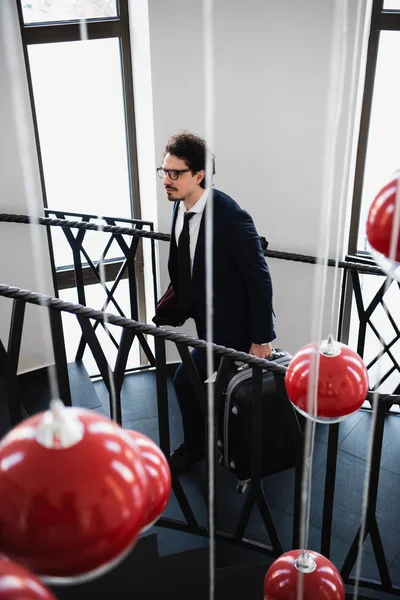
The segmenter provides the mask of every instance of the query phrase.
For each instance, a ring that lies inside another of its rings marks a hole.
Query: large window
[[[46,191],[47,204],[49,208],[64,211],[131,218],[132,214],[122,82],[120,63],[120,52],[118,38],[33,45],[29,46],[28,51]],[[72,253],[59,238],[64,238],[62,231],[53,230],[55,260],[58,266],[69,265]],[[96,240],[101,244],[100,236],[90,236],[90,253],[96,255]]]
[[[400,31],[381,31],[376,68],[368,135],[361,200],[357,246],[358,251],[368,251],[365,229],[365,224],[369,207],[376,194],[393,172],[399,168],[400,162],[400,114],[399,110],[400,102],[400,87],[399,82],[395,74],[400,63]]]
[[[28,50],[46,189],[47,203],[50,208],[91,213],[107,214],[112,210],[115,215],[128,218],[132,215],[130,198],[129,177],[120,52],[118,38],[31,45]]]
[[[26,24],[68,21],[79,19],[89,19],[113,17],[118,17],[116,0],[22,0],[22,6],[23,22]]]
[[[366,75],[357,158],[357,162],[349,253],[354,254],[362,254],[369,251],[365,230],[367,213],[372,200],[391,174],[400,167],[400,113],[398,109],[400,102],[400,85],[397,75],[400,62],[400,0],[374,0],[368,48],[368,54]]]
[[[46,208],[130,218],[141,218],[137,176],[133,92],[127,0],[20,0],[19,11],[36,128],[45,204]],[[82,40],[81,17],[86,19],[87,40]]]
[[[44,207],[54,212],[113,217],[117,219],[141,219],[137,166],[132,69],[129,26],[128,0],[17,0],[32,105],[43,191]],[[52,228],[51,235],[58,293],[64,300],[77,300],[72,265],[72,252],[61,229]],[[98,283],[83,255],[86,303],[100,309],[105,299],[104,291]],[[146,320],[144,288],[143,248],[140,242],[135,258],[138,301],[138,318]],[[107,284],[111,288],[122,263],[121,248],[114,241],[106,254],[105,269]],[[85,236],[85,250],[95,263],[101,256],[105,243],[103,235],[90,232]],[[80,332],[67,328],[67,352],[69,360],[73,359]],[[121,281],[115,296],[123,310],[127,300],[127,281]],[[135,347],[129,366],[134,367],[147,362],[146,356],[139,357],[139,347]]]
[[[400,0],[384,0],[383,4],[383,8],[386,10],[400,10]]]
[[[350,256],[360,262],[373,263],[369,253],[365,227],[368,210],[375,196],[394,171],[400,168],[400,83],[397,75],[400,62],[400,0],[373,0],[371,23],[368,45],[366,72],[357,155],[349,249]],[[377,386],[382,393],[400,393],[400,333],[399,286],[393,283],[381,297],[384,276],[361,275],[359,282],[362,305],[365,311],[365,343],[362,356],[369,370],[370,388]],[[347,323],[349,343],[356,349],[360,326],[356,304],[351,298],[349,283],[347,299]]]

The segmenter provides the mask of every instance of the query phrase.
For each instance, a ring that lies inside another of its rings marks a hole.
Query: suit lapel
[[[175,226],[178,212],[179,208],[179,204],[177,201],[174,205],[172,221],[170,236],[171,236],[170,241],[170,248],[168,264],[168,268],[170,276],[171,282],[174,284],[176,281],[176,266],[177,257],[176,259],[177,251],[177,246],[175,236]]]
[[[205,228],[206,216],[207,204],[202,215],[196,247],[193,265],[192,279],[194,278],[200,264],[205,262]]]
[[[175,234],[175,228],[179,207],[179,202],[175,202],[174,205],[172,222],[171,229],[171,246],[174,246],[175,250],[177,249]]]

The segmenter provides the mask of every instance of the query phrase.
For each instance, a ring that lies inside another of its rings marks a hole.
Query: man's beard
[[[183,200],[183,198],[173,197],[173,193],[174,195],[176,192],[176,190],[172,190],[170,191],[166,190],[167,197],[169,201],[174,202],[178,202],[182,200]]]

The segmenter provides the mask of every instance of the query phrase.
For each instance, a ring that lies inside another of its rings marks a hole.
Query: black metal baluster
[[[182,360],[183,366],[197,400],[198,400],[204,419],[207,420],[207,399],[203,384],[197,370],[189,349],[184,343],[176,343],[176,346]]]
[[[4,377],[9,423],[12,428],[22,420],[22,413],[19,398],[19,386],[16,372],[11,367],[8,355],[1,341],[0,342],[0,374]]]
[[[353,270],[351,273],[354,295],[356,302],[357,309],[359,321],[359,327],[357,345],[357,352],[362,358],[364,354],[365,341],[366,333],[366,327],[367,321],[363,302],[362,295],[361,287],[359,277],[359,273]]]
[[[165,339],[156,336],[155,340],[156,374],[158,420],[160,447],[170,463],[170,437],[169,418],[168,395],[168,384],[166,362],[166,358]],[[171,468],[172,486],[179,505],[188,525],[194,533],[197,528],[198,530],[198,525],[194,514],[189,502],[178,478],[175,473],[173,468]],[[169,519],[163,518],[159,521],[170,521]]]
[[[157,279],[156,259],[155,244],[155,240],[151,238],[150,242],[151,246],[151,254],[152,276],[153,287],[154,301],[154,309],[158,300]],[[151,223],[150,227],[150,231],[153,232],[155,227]]]
[[[368,493],[366,515],[366,524],[362,542],[364,543],[367,536],[369,533],[373,543],[374,551],[381,577],[383,577],[386,583],[390,582],[390,576],[379,533],[379,529],[376,522],[376,513],[381,459],[386,411],[386,402],[380,401],[378,406],[377,413],[375,431],[372,450],[372,455]],[[340,571],[345,582],[353,585],[354,581],[350,576],[352,570],[357,560],[359,542],[361,530],[360,526]]]
[[[121,391],[125,374],[126,366],[131,348],[135,337],[135,331],[131,329],[123,329],[120,340],[119,349],[117,355],[113,374],[114,380],[114,388],[116,399],[116,419],[118,423],[122,423]]]
[[[169,457],[171,451],[170,446],[169,406],[168,397],[168,382],[166,362],[166,354],[165,339],[156,336],[155,341],[156,367],[156,377],[157,399],[158,421],[160,447],[166,456]]]
[[[13,427],[19,423],[22,419],[22,408],[20,402],[18,375],[18,368],[25,312],[25,303],[20,300],[13,300],[13,304],[10,325],[7,352],[0,341],[0,370],[3,374],[5,378],[5,383],[10,426]]]
[[[77,318],[82,330],[84,339],[89,346],[98,367],[101,375],[109,393],[110,399],[109,403],[110,409],[110,417],[122,425],[121,414],[120,398],[116,396],[116,414],[114,414],[114,408],[111,399],[111,385],[110,377],[113,377],[113,373],[102,349],[99,341],[88,318],[77,315]]]
[[[220,410],[223,403],[223,399],[227,386],[229,375],[232,370],[232,360],[223,356],[220,361],[214,386],[214,401],[215,435],[215,439],[218,445],[218,437],[220,426],[219,418],[220,416]],[[215,499],[219,498],[217,489],[218,483],[217,471],[218,463],[218,453],[217,446],[215,446],[214,462],[215,468],[215,480],[214,484],[215,494]],[[218,530],[218,508],[216,500],[215,502],[214,522],[216,531]],[[222,421],[222,427],[223,425],[223,419]]]
[[[332,530],[332,525],[334,501],[337,459],[338,448],[339,428],[339,424],[331,424],[329,427],[329,432],[327,453],[326,470],[324,494],[321,540],[321,553],[329,559],[330,553]]]
[[[55,369],[58,386],[59,395],[64,404],[68,406],[72,406],[67,360],[65,348],[64,337],[61,312],[55,309],[49,308],[49,316],[51,333],[55,364]]]
[[[8,350],[7,350],[11,366],[17,374],[21,345],[22,335],[25,313],[25,303],[21,300],[14,300],[12,310],[8,346]]]
[[[302,430],[300,426],[296,411],[290,401],[287,394],[283,375],[278,374],[274,374],[275,383],[280,400],[283,404],[292,438],[295,444],[296,448],[295,479],[294,498],[293,527],[292,532],[292,542],[293,548],[298,548],[300,543],[299,537],[300,533],[301,499],[301,492],[303,473],[304,447],[304,438]]]
[[[377,564],[384,592],[385,591],[392,592],[392,582],[388,564],[386,558],[383,544],[378,525],[375,514],[370,520],[369,526],[369,530],[371,541],[376,559]]]

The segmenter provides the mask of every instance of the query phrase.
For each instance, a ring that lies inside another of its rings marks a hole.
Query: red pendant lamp
[[[86,581],[109,570],[125,556],[133,546],[147,515],[148,479],[138,446],[124,430],[108,418],[84,409],[65,407],[59,399],[51,402],[50,410],[25,420],[5,436],[0,444],[0,517],[1,549],[6,555],[30,569],[46,581],[59,584]]]
[[[400,281],[400,220],[396,214],[400,207],[399,181],[400,175],[400,171],[397,171],[391,178],[389,182],[382,188],[374,199],[370,207],[367,218],[366,229],[367,239],[372,248],[371,252],[375,261],[382,269],[386,273],[398,281]]]
[[[57,600],[52,592],[41,583],[37,577],[24,568],[4,556],[0,556],[0,600]]]
[[[148,511],[143,524],[141,532],[143,532],[150,528],[160,517],[167,506],[171,491],[171,475],[169,466],[165,456],[159,447],[149,438],[143,434],[130,430],[126,430],[136,443],[140,451],[141,457],[147,473],[149,481]]]
[[[368,389],[368,374],[364,363],[360,356],[346,345],[335,341],[331,335],[329,338],[321,343],[313,343],[305,346],[295,354],[288,368],[285,379],[286,388],[289,399],[301,414],[318,422],[327,423],[339,422],[358,410],[365,400]],[[309,387],[312,381],[313,365],[318,374],[317,401],[315,406],[309,407]]]
[[[282,555],[272,564],[267,573],[264,582],[264,600],[298,600],[298,590],[301,585],[301,600],[345,600],[345,590],[342,578],[333,563],[319,553],[310,551],[293,550]]]

